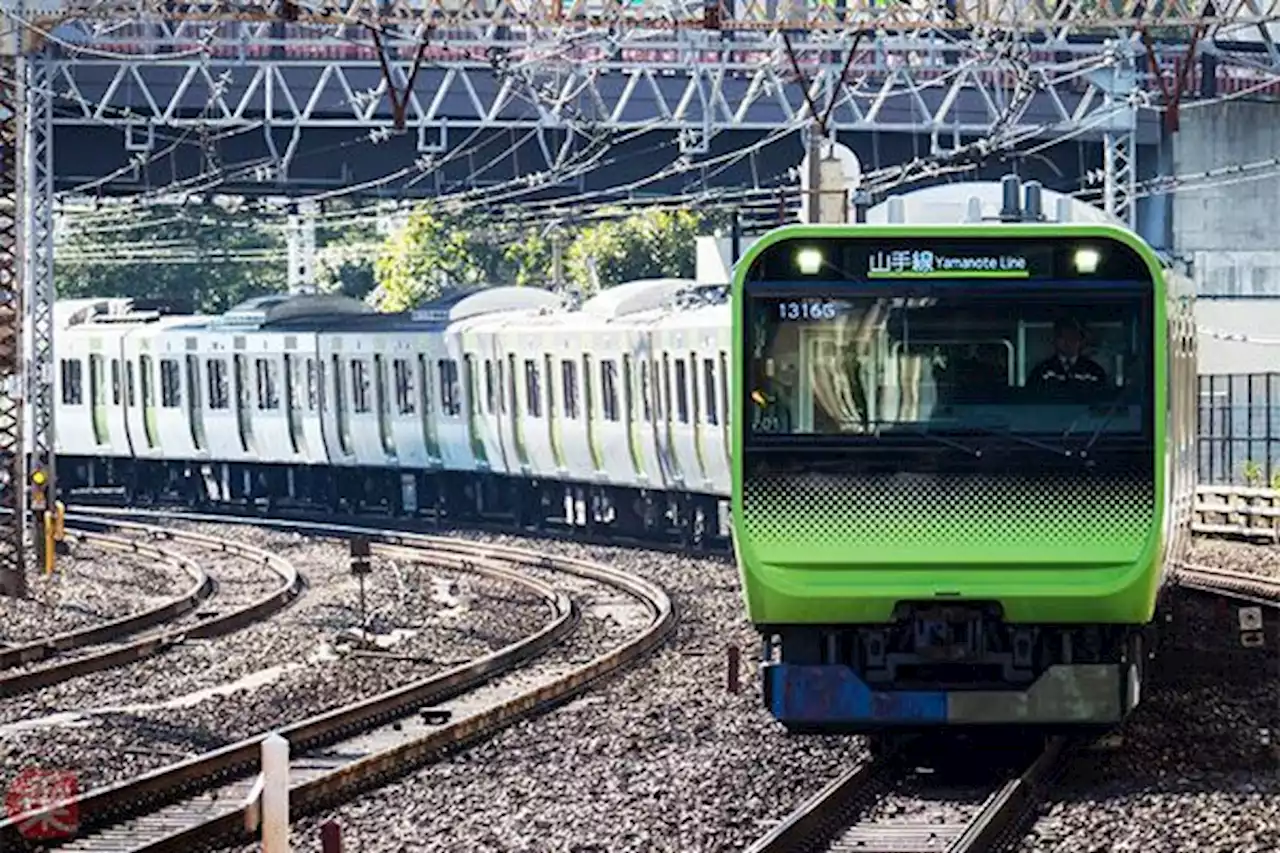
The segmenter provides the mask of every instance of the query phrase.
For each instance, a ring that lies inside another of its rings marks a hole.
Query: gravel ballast
[[[1188,562],[1222,569],[1266,575],[1273,577],[1280,576],[1280,546],[1267,544],[1256,544],[1228,539],[1197,537],[1194,541]]]
[[[415,772],[346,805],[294,823],[295,845],[318,850],[318,825],[331,818],[342,824],[347,847],[371,853],[411,850],[733,851],[743,849],[842,770],[863,759],[863,740],[856,737],[790,737],[773,722],[759,702],[755,635],[744,618],[736,571],[728,560],[695,559],[511,538],[511,545],[551,548],[605,561],[657,580],[672,594],[682,619],[676,640],[646,663],[603,684],[570,705],[504,731],[488,741]],[[1274,680],[1224,688],[1221,672],[1207,672],[1177,686],[1152,688],[1118,752],[1080,758],[1021,850],[1274,850],[1280,846],[1280,790],[1256,743],[1258,726],[1279,703]],[[1197,644],[1222,642],[1221,609],[1211,599],[1195,598],[1189,606],[1188,631]],[[732,642],[743,648],[743,693],[733,696],[725,690],[725,646]],[[882,806],[911,816],[921,807],[906,801]],[[973,804],[957,798],[955,814],[972,814]]]
[[[1280,621],[1272,610],[1266,624],[1271,650],[1241,650],[1234,607],[1207,595],[1187,594],[1182,600],[1184,627],[1169,682],[1156,683],[1122,729],[1124,739],[1119,749],[1078,756],[1051,794],[1038,821],[1018,849],[1019,853],[1099,853],[1103,851],[1229,851],[1233,853],[1272,853],[1280,848],[1280,781],[1273,753],[1263,741],[1263,730],[1280,735],[1280,657]],[[1249,564],[1248,554],[1232,549],[1238,560]]]
[[[426,677],[437,671],[487,653],[537,629],[549,619],[549,609],[532,592],[470,574],[373,557],[373,573],[365,581],[371,629],[385,639],[396,638],[389,651],[412,661],[345,654],[340,646],[359,623],[359,596],[344,544],[236,526],[183,525],[209,535],[230,537],[271,551],[294,563],[309,584],[299,601],[269,619],[221,638],[188,642],[155,658],[77,679],[0,702],[0,765],[6,780],[32,764],[75,771],[82,789],[116,781]],[[220,581],[219,601],[250,600],[281,584],[277,575],[243,560],[205,555],[203,566]]]
[[[415,772],[328,813],[296,822],[293,835],[297,849],[319,849],[318,823],[333,817],[343,824],[346,846],[364,852],[449,850],[692,851],[740,849],[865,754],[861,737],[789,737],[770,717],[758,698],[757,637],[744,616],[736,568],[728,559],[695,559],[649,552],[575,545],[539,539],[487,537],[508,544],[592,559],[642,575],[662,585],[673,598],[680,619],[675,640],[639,666],[606,681],[568,705],[505,730],[489,740]],[[742,693],[730,694],[726,687],[726,647],[732,642],[742,650]]]
[[[73,545],[70,554],[58,556],[56,571],[47,576],[42,572],[31,572],[28,577],[29,597],[22,599],[0,596],[0,644],[17,645],[115,620],[158,607],[187,592],[194,584],[193,578],[179,566],[150,557],[120,552],[80,542]]]

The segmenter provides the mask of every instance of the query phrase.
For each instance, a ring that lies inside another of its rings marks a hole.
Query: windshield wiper
[[[1058,446],[1016,433],[1011,429],[997,429],[976,423],[974,424],[964,424],[964,427],[976,429],[988,435],[1011,439],[1020,443],[1050,452],[1068,458],[1074,455],[1074,451],[1066,445]]]
[[[982,458],[982,451],[958,441],[932,433],[927,427],[911,422],[876,422],[880,423],[890,423],[896,430],[906,427],[911,434],[925,438],[939,444],[960,450],[976,458]],[[878,427],[873,431],[878,438],[883,435],[883,430]]]
[[[1140,387],[1137,383],[1127,388],[1108,406],[1104,418],[1084,445],[1079,452],[1082,457],[1090,450],[1099,439],[1106,428],[1120,411],[1122,407],[1127,407],[1131,401],[1134,391]],[[1064,441],[1073,434],[1074,430],[1080,419],[1078,417],[1063,434]]]

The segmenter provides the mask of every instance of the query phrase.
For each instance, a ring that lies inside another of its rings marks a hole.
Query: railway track
[[[302,580],[293,564],[262,549],[229,540],[123,520],[107,520],[77,513],[66,517],[76,540],[169,563],[191,576],[193,585],[182,595],[158,607],[122,619],[50,637],[0,651],[0,698],[7,698],[155,655],[188,639],[205,639],[224,635],[269,616],[288,605],[301,592]],[[151,543],[166,541],[192,546],[202,552],[233,556],[265,567],[280,577],[280,583],[266,594],[244,605],[220,613],[206,608],[217,601],[217,578],[211,577],[191,558]],[[68,659],[58,660],[72,652],[82,652]],[[133,533],[134,537],[120,536],[119,532]],[[47,666],[32,666],[51,661]],[[147,630],[163,624],[159,630]]]
[[[981,760],[959,769],[950,755],[942,767],[924,768],[913,761],[914,743],[858,766],[831,783],[753,845],[749,853],[793,853],[797,851],[826,851],[832,853],[979,853],[991,850],[1029,815],[1039,795],[1063,765],[1071,746],[1066,739],[1052,738],[1032,759],[1019,762],[1015,756],[1000,756],[995,767],[989,765],[990,752],[984,752]],[[909,811],[897,805],[879,808],[890,799],[910,798],[917,806]],[[1004,764],[1022,765],[1011,772]],[[997,777],[974,780],[973,775]]]
[[[913,763],[914,746],[909,744],[858,766],[840,776],[747,849],[752,853],[787,853],[793,851],[840,853],[974,853],[993,850],[1011,838],[1065,765],[1078,742],[1056,737],[1034,758],[996,782],[956,781],[953,773],[936,774]],[[1280,578],[1185,563],[1176,570],[1174,582],[1180,586],[1274,608],[1280,603]],[[982,773],[990,762],[990,752],[975,757],[972,766]]]
[[[536,593],[548,606],[550,617],[540,630],[491,654],[417,682],[277,729],[291,744],[290,811],[294,816],[325,806],[403,772],[444,751],[478,739],[520,719],[562,703],[602,677],[646,655],[664,641],[676,624],[671,602],[658,586],[605,565],[507,547],[343,525],[278,523],[293,531],[329,536],[365,535],[374,541],[374,551],[396,559],[422,561],[516,583]],[[0,850],[34,849],[23,840],[20,827],[28,822],[43,820],[74,804],[78,819],[78,835],[59,848],[68,851],[186,851],[242,836],[246,798],[259,771],[261,735],[0,823]],[[560,661],[534,664],[571,636],[582,617],[574,601],[542,580],[529,577],[529,573],[565,573],[626,596],[643,617],[643,627],[583,665]],[[210,519],[184,515],[184,519],[196,521]]]

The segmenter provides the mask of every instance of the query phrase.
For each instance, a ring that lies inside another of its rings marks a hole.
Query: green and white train
[[[732,459],[734,539],[750,619],[765,637],[764,694],[774,716],[793,730],[866,731],[1000,724],[1041,728],[1106,727],[1119,721],[1138,703],[1162,581],[1188,542],[1195,473],[1195,343],[1192,282],[1163,263],[1137,235],[1091,208],[1058,198],[1059,221],[1046,221],[1038,186],[1003,185],[938,187],[896,204],[895,222],[779,228],[749,248],[732,288],[734,386]]]
[[[1044,192],[1054,216],[1000,215],[999,184],[953,184],[910,193],[871,209],[868,225],[781,228],[751,246],[728,293],[675,280],[629,282],[575,305],[544,289],[508,286],[455,295],[409,313],[381,314],[338,296],[264,297],[217,317],[171,316],[112,298],[59,303],[55,317],[58,479],[65,500],[115,494],[123,501],[292,505],[328,511],[362,509],[441,521],[502,517],[529,528],[574,528],[727,549],[735,541],[749,615],[768,640],[764,691],[775,716],[797,730],[1014,721],[1081,723],[1118,720],[1138,699],[1144,645],[1163,573],[1184,543],[1192,490],[1194,342],[1190,283],[1161,264],[1140,239],[1092,207]],[[1084,336],[1096,383],[1088,400],[1040,397],[1030,381],[1054,345],[1053,325],[1068,322]]]

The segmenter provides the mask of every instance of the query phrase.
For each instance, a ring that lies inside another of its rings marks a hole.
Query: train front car
[[[736,378],[733,499],[736,549],[750,618],[765,637],[764,696],[774,716],[792,730],[861,732],[1002,724],[1046,728],[1114,725],[1137,703],[1146,635],[1160,584],[1165,510],[1166,354],[1164,280],[1160,260],[1131,232],[1107,225],[977,224],[962,226],[793,226],[769,233],[741,261],[733,295]]]

